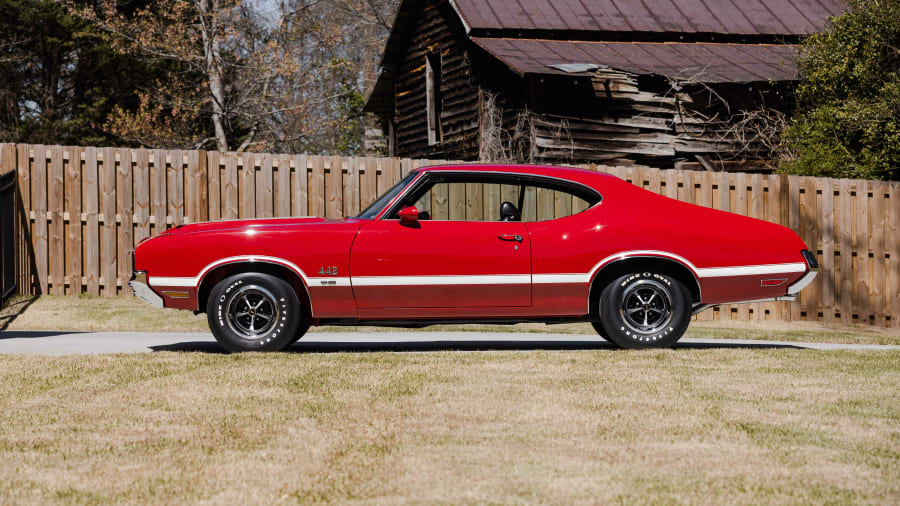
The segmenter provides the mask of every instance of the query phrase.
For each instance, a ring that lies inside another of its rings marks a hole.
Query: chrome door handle
[[[513,241],[522,242],[523,238],[523,236],[516,234],[505,234],[497,236],[499,239],[505,241]]]

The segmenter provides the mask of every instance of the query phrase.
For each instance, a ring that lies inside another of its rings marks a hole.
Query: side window
[[[514,206],[518,218],[513,221],[531,222],[551,220],[573,215],[585,210],[599,200],[599,196],[574,191],[530,181],[509,181],[469,179],[468,181],[437,181],[428,186],[422,188],[407,198],[401,207],[413,205],[420,211],[420,220],[467,221],[502,221],[501,208],[505,202]]]
[[[437,182],[419,197],[414,204],[420,212],[428,213],[425,219],[440,220],[465,221],[500,221],[500,206],[505,200],[518,206],[518,186],[506,184],[496,184],[480,182]]]
[[[541,187],[527,186],[522,215],[523,221],[531,222],[557,219],[577,214],[589,208],[592,204],[583,198],[572,193],[563,190]]]

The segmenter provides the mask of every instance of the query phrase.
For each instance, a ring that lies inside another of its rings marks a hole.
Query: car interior
[[[595,204],[601,200],[601,196],[592,190],[578,186],[562,185],[536,178],[524,178],[518,175],[450,174],[441,174],[430,175],[409,192],[389,213],[390,218],[396,218],[399,210],[414,205],[419,212],[418,220],[448,220],[446,209],[449,200],[454,199],[450,185],[484,185],[485,191],[488,185],[495,185],[495,197],[500,197],[501,201],[495,214],[488,212],[487,197],[483,196],[486,214],[480,221],[501,221],[506,222],[539,221],[543,219],[552,219],[574,214]],[[560,216],[559,209],[551,209],[554,215],[547,218],[539,217],[536,208],[538,190],[544,192],[545,198],[555,201],[561,198],[578,204]],[[444,213],[437,213],[433,206],[439,204],[444,206]],[[455,198],[465,200],[464,190],[461,198],[458,193]]]

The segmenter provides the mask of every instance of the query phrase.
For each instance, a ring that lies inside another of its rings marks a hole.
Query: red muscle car
[[[670,347],[682,336],[694,314],[716,304],[791,299],[817,275],[817,260],[794,231],[777,224],[676,201],[642,189],[613,176],[580,169],[505,165],[461,165],[422,168],[411,172],[355,218],[329,219],[307,217],[218,221],[179,226],[139,243],[134,254],[135,273],[130,285],[137,296],[155,306],[206,312],[211,331],[228,351],[279,350],[298,340],[311,325],[394,325],[421,326],[442,322],[557,322],[590,321],[602,337],[621,347]]]

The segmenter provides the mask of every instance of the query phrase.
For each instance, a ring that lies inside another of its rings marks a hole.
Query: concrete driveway
[[[452,332],[311,332],[290,349],[295,352],[332,352],[397,351],[418,352],[448,350],[568,350],[613,349],[609,343],[595,336],[570,334]],[[221,349],[210,333],[98,332],[15,331],[1,331],[0,336],[0,353],[58,355],[108,353],[136,353],[160,351],[175,351],[221,353]],[[753,340],[714,339],[681,339],[678,348],[783,348],[825,350],[900,350],[900,345],[880,345],[809,343]]]

